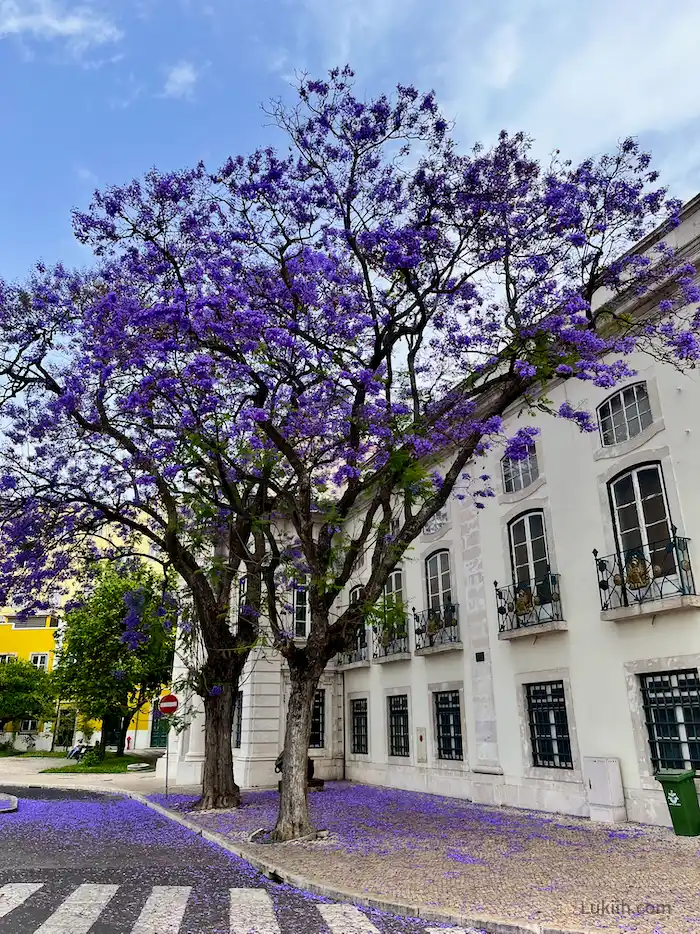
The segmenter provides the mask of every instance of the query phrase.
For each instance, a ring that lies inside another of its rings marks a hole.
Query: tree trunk
[[[271,838],[278,842],[295,839],[312,833],[314,829],[309,816],[308,801],[307,764],[311,725],[312,702],[320,675],[308,670],[299,670],[290,666],[291,689],[286,722],[281,796],[277,823]]]
[[[220,685],[220,693],[208,694],[204,697],[205,725],[205,752],[201,798],[195,806],[199,809],[230,808],[240,806],[240,790],[234,780],[232,754],[232,739],[234,699],[237,693],[238,677],[235,677],[235,684],[227,683]]]
[[[131,719],[131,714],[129,714],[120,718],[120,729],[117,750],[117,756],[124,756],[126,743],[126,739]]]

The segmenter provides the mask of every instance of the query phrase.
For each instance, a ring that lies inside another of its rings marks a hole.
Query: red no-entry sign
[[[168,694],[161,698],[159,702],[159,709],[162,714],[167,715],[173,714],[177,711],[179,704],[178,698],[173,694]]]

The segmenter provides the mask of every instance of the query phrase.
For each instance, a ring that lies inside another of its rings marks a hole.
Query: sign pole
[[[166,735],[166,754],[165,777],[165,797],[168,798],[168,786],[169,764],[169,744],[170,724],[168,721],[168,729]]]

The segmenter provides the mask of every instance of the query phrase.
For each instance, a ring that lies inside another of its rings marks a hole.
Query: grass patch
[[[134,755],[117,756],[117,754],[108,751],[104,760],[100,763],[96,765],[84,765],[80,763],[64,765],[43,770],[40,774],[53,773],[103,774],[122,773],[127,772],[127,766],[134,763],[141,762],[147,762],[152,765],[152,761]]]

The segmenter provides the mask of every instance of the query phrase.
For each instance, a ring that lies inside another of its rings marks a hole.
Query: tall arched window
[[[509,524],[509,536],[514,584],[528,585],[546,579],[549,571],[549,559],[543,510],[533,510],[519,516]]]
[[[615,445],[633,438],[650,425],[653,420],[646,383],[642,382],[623,388],[611,396],[597,408],[602,446]]]
[[[632,568],[632,580],[636,581],[635,572],[639,571],[639,581],[642,585],[650,567],[654,577],[667,576],[676,572],[675,552],[671,546],[672,532],[661,467],[659,463],[650,463],[631,469],[610,482],[611,505],[616,534],[627,578]]]
[[[426,559],[426,577],[428,609],[436,611],[447,605],[452,604],[452,583],[451,578],[450,555],[447,550],[441,550],[433,553]]]
[[[539,469],[534,443],[530,448],[527,458],[516,460],[506,456],[501,462],[504,492],[509,493],[519,492],[532,484],[539,476]]]

